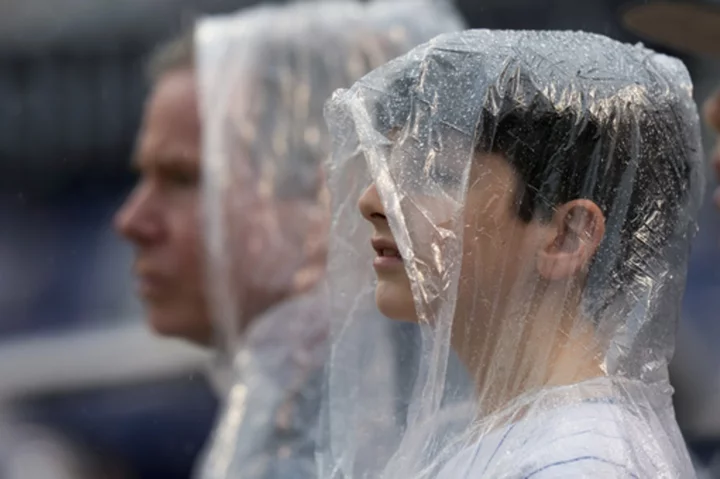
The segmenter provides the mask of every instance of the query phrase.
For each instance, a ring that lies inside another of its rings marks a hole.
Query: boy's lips
[[[373,262],[373,265],[376,271],[380,271],[392,269],[396,269],[403,266],[403,261],[397,246],[394,241],[386,238],[373,238],[371,242],[373,249],[376,251],[377,255]]]

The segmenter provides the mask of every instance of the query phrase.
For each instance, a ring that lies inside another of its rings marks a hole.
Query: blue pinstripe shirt
[[[690,478],[695,476],[689,464],[686,451],[677,449],[672,441],[676,431],[665,431],[660,422],[640,417],[625,406],[607,401],[592,401],[541,412],[489,434],[471,446],[464,449],[446,464],[437,479],[464,479],[487,478],[499,479],[616,478]]]

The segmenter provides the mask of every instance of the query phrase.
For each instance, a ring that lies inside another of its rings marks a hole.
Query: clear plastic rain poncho
[[[332,320],[332,348],[322,420],[322,477],[335,479],[512,478],[689,478],[695,476],[673,414],[667,370],[684,286],[689,245],[696,228],[694,219],[703,186],[698,118],[688,72],[679,60],[593,34],[566,32],[524,32],[479,30],[443,35],[365,76],[349,89],[336,92],[325,113],[336,146],[328,176],[333,212],[327,279]],[[414,344],[416,362],[397,372],[378,361],[391,338],[355,307],[374,300],[379,311],[392,319],[419,324],[422,333]],[[387,397],[407,391],[407,415],[400,419]],[[396,386],[410,376],[413,388]]]
[[[331,154],[331,143],[323,117],[323,105],[337,88],[348,87],[367,72],[441,33],[463,28],[455,13],[446,6],[407,1],[394,3],[317,2],[280,6],[262,6],[200,21],[195,32],[195,55],[203,129],[203,193],[208,261],[208,286],[221,357],[216,376],[221,378],[224,399],[223,410],[197,473],[200,478],[316,478],[315,439],[329,327],[323,296],[316,285],[324,273],[330,210],[321,165]],[[396,327],[397,336],[408,335]]]

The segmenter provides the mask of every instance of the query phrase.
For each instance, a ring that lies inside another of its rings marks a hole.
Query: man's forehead
[[[184,163],[197,163],[200,149],[201,128],[198,111],[194,77],[189,69],[166,74],[159,79],[147,103],[141,129],[137,141],[136,162],[141,163],[149,161],[161,163]]]
[[[150,130],[157,135],[183,137],[193,141],[198,141],[200,134],[200,123],[197,96],[194,77],[190,70],[183,70],[168,73],[161,77],[153,89],[146,105],[143,124],[143,130]]]

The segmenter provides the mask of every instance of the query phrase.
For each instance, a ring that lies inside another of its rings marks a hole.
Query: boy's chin
[[[387,281],[379,280],[376,289],[375,297],[377,306],[380,312],[385,316],[393,320],[411,322],[417,322],[417,318],[413,298],[408,284],[399,284],[394,281]]]

